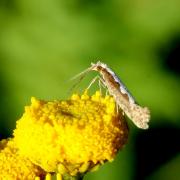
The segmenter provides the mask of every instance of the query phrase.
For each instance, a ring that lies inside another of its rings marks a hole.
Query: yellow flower
[[[25,112],[21,118],[17,123],[16,129],[14,132],[14,140],[20,151],[23,156],[28,157],[31,161],[40,166],[45,170],[49,172],[53,172],[58,171],[62,173],[67,173],[73,176],[90,170],[96,169],[98,166],[106,161],[112,161],[117,152],[127,141],[128,130],[126,122],[124,121],[124,117],[120,111],[117,113],[116,105],[113,98],[110,96],[102,97],[100,93],[96,92],[93,96],[89,96],[86,91],[83,95],[73,94],[70,100],[62,101],[54,101],[48,102],[37,99],[33,97],[31,100],[31,105],[25,107]]]
[[[45,172],[39,167],[31,163],[28,159],[23,157],[20,155],[19,154],[17,148],[16,148],[12,139],[8,139],[10,140],[4,140],[0,141],[0,180],[32,180],[36,178],[38,175],[39,179],[44,177],[45,176]]]

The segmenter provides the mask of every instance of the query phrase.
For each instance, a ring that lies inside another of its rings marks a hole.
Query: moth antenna
[[[91,68],[92,67],[88,68],[76,75],[70,79],[68,80],[70,81],[74,80],[78,78],[79,78],[77,82],[73,84],[69,91],[70,93],[74,88],[75,90],[75,88],[83,79],[90,70],[91,72]]]
[[[74,80],[78,78],[83,79],[88,72],[91,71],[92,68],[90,68],[92,67],[88,68],[74,76],[70,79],[70,81]]]

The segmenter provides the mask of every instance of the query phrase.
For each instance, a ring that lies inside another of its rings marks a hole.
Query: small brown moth
[[[116,102],[119,107],[132,121],[138,128],[147,129],[149,128],[148,123],[150,119],[150,112],[148,108],[146,107],[142,107],[136,103],[134,99],[125,86],[122,82],[112,70],[105,64],[98,61],[96,64],[92,63],[91,62],[91,67],[90,67],[81,73],[76,76],[81,76],[91,71],[95,71],[99,72],[100,76],[100,79],[102,82],[107,88],[109,92],[114,98]]]

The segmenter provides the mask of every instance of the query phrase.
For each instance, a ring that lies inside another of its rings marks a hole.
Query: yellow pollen
[[[80,172],[85,172],[94,168],[95,169],[101,164],[106,161],[112,161],[117,153],[127,141],[128,131],[127,125],[122,114],[117,112],[116,105],[113,97],[109,96],[103,97],[99,91],[90,97],[86,91],[81,95],[73,94],[69,100],[59,101],[56,100],[48,102],[39,100],[35,98],[31,98],[31,105],[26,107],[23,116],[17,122],[16,128],[14,132],[14,140],[19,149],[20,154],[28,158],[33,162],[48,172],[54,172],[58,170],[61,174],[66,173],[73,175],[75,175]]]
[[[35,165],[29,160],[27,158],[23,157],[19,154],[18,150],[13,141],[13,139],[7,139],[9,140],[4,140],[0,141],[0,180],[19,180],[17,179],[26,180],[31,180],[36,179],[37,176],[41,177],[45,177],[45,172],[39,167]]]

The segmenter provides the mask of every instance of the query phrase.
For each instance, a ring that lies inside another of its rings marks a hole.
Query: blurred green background
[[[180,56],[180,0],[110,0],[38,0],[0,0],[0,138],[5,138],[10,136],[15,126],[16,120],[21,117],[25,105],[30,104],[30,96],[48,100],[68,98],[70,94],[69,90],[74,82],[68,81],[71,77],[90,66],[90,63],[100,60],[109,65],[122,79],[140,104],[148,106],[150,108],[152,116],[149,130],[145,131],[136,128],[129,121],[130,134],[128,143],[112,163],[107,163],[96,172],[87,174],[84,180],[139,180],[143,179],[154,180],[175,180],[180,179],[180,146],[179,142],[180,132],[180,68],[179,64]],[[79,86],[79,91],[82,91],[89,83],[96,73],[91,73]],[[99,87],[93,84],[92,91]]]

